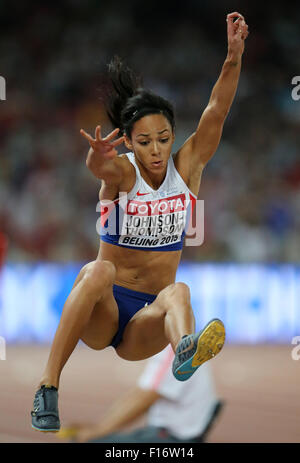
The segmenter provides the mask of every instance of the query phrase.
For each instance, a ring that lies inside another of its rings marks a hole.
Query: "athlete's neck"
[[[156,172],[158,173],[149,170],[145,168],[141,162],[136,158],[136,162],[139,168],[141,176],[150,187],[155,190],[158,190],[159,188],[162,184],[166,176],[167,170],[167,165],[162,171]]]

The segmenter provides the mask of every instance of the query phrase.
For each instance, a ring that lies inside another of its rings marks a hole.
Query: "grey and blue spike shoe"
[[[225,341],[225,328],[221,320],[217,319],[213,319],[197,334],[192,334],[183,336],[176,349],[175,356],[172,368],[173,374],[177,380],[184,381],[190,378],[199,367],[205,362],[216,356],[221,350]]]
[[[33,404],[33,410],[31,411],[32,423],[32,428],[39,431],[48,432],[58,432],[60,428],[60,424],[58,408],[58,390],[54,386],[48,385],[42,385],[40,389],[36,392]]]

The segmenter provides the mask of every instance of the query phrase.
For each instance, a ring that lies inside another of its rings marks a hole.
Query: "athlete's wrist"
[[[228,48],[227,57],[226,55],[225,63],[228,63],[229,65],[233,65],[235,66],[241,63],[242,57],[242,53],[238,53],[229,49]]]

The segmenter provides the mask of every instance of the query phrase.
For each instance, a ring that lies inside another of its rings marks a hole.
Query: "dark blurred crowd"
[[[6,80],[6,101],[0,101],[0,231],[8,237],[8,260],[86,261],[95,259],[99,242],[96,230],[98,192],[101,184],[86,168],[87,141],[78,134],[81,127],[93,134],[96,124],[102,124],[104,133],[111,130],[99,99],[99,86],[105,65],[115,53],[124,58],[133,69],[144,75],[144,86],[173,101],[177,116],[175,151],[195,129],[219,74],[227,51],[226,14],[237,10],[245,16],[250,33],[246,43],[238,91],[225,125],[221,142],[216,154],[204,171],[199,196],[205,203],[205,241],[201,247],[185,247],[183,258],[201,261],[283,261],[299,261],[300,254],[300,102],[292,98],[292,78],[300,73],[300,7],[252,6],[237,2],[188,0],[183,5],[172,2],[120,2],[71,0],[49,4],[13,1],[0,3],[0,40],[1,74]]]

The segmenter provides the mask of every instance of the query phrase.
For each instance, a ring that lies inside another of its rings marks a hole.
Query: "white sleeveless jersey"
[[[166,176],[160,187],[156,190],[152,189],[141,176],[139,168],[135,160],[134,153],[126,153],[128,158],[135,168],[136,174],[136,183],[129,193],[122,195],[115,201],[101,201],[101,227],[100,238],[104,241],[119,246],[135,249],[157,251],[170,251],[182,249],[185,232],[194,205],[196,201],[196,197],[189,189],[176,169],[172,154],[168,161]]]

